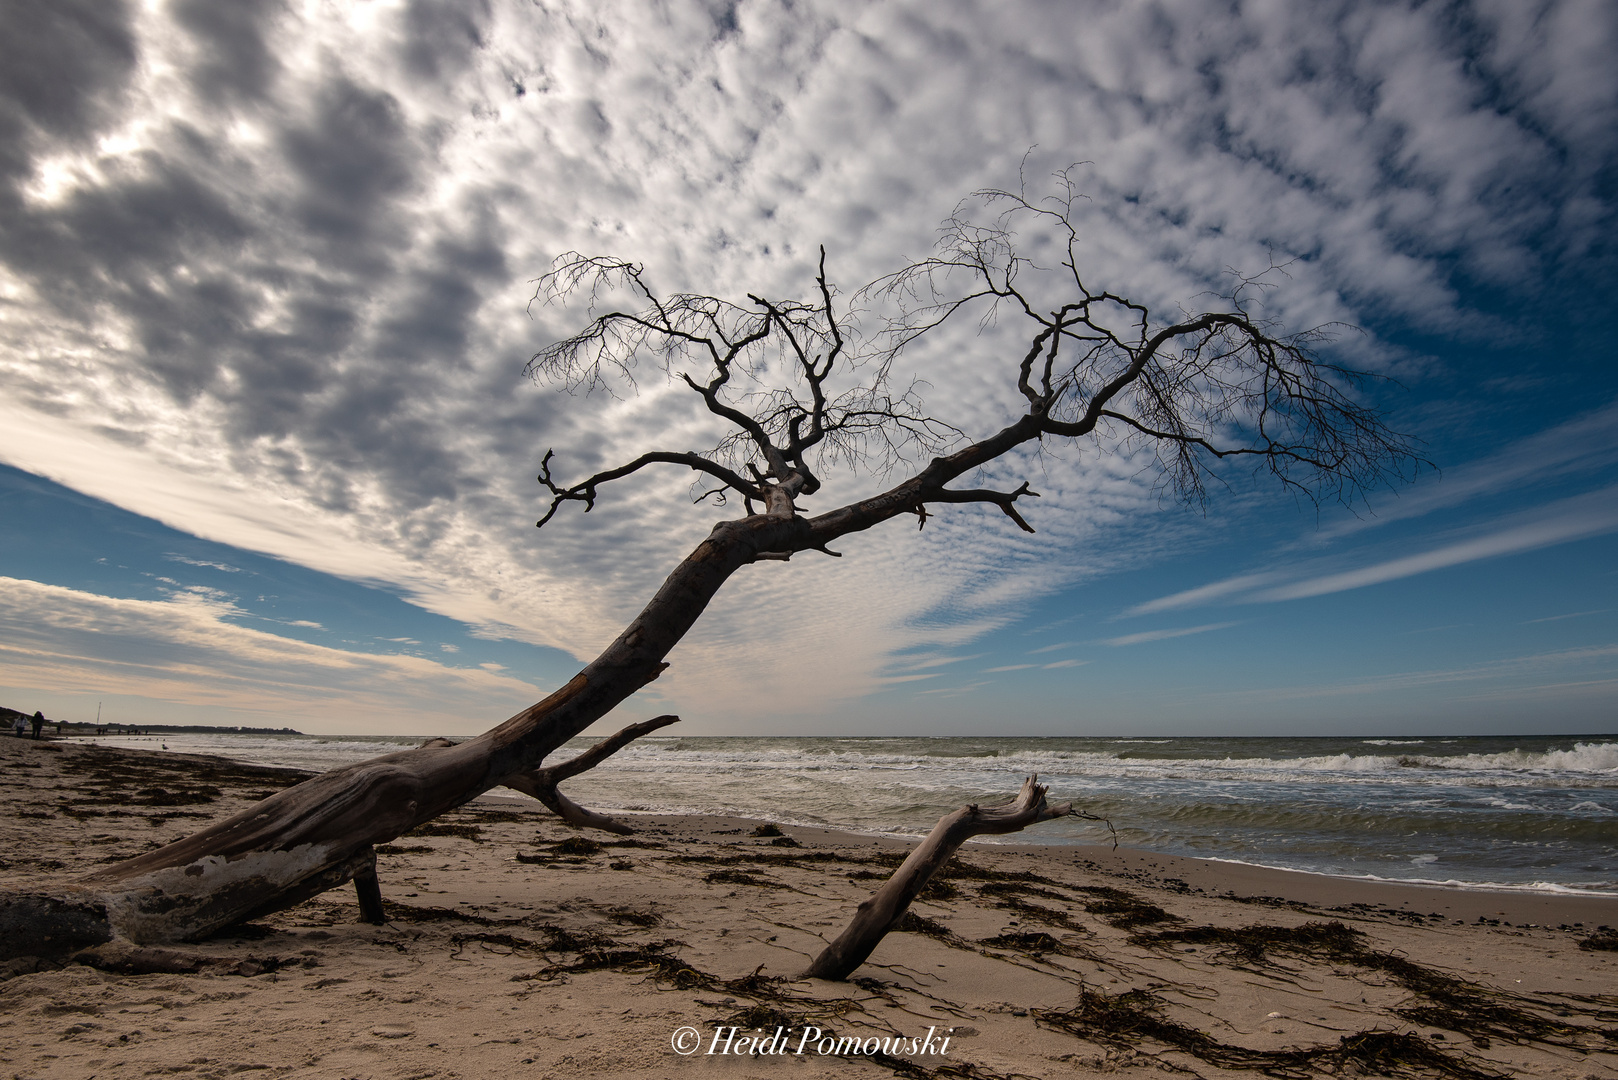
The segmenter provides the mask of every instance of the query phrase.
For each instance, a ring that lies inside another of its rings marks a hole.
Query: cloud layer
[[[51,689],[46,711],[57,717],[62,703],[118,698],[118,708],[106,715],[122,723],[183,723],[205,713],[209,721],[251,726],[316,726],[353,732],[436,733],[459,729],[467,722],[514,714],[538,696],[539,689],[518,679],[483,670],[448,667],[420,657],[366,654],[301,642],[228,621],[238,611],[229,602],[205,592],[185,591],[166,601],[118,599],[18,579],[0,578],[0,662],[7,688]],[[186,702],[186,711],[175,714],[173,702]]]
[[[1293,325],[1409,323],[1458,334],[1511,328],[1464,303],[1463,284],[1520,289],[1613,229],[1606,177],[1618,137],[1618,16],[1603,4],[916,4],[402,2],[369,4],[59,1],[20,4],[0,56],[0,370],[6,425],[30,438],[0,446],[6,461],[198,534],[402,589],[435,611],[585,657],[616,631],[714,515],[687,505],[687,476],[641,478],[536,535],[538,458],[555,445],[561,469],[582,474],[655,447],[693,449],[714,434],[678,392],[650,383],[634,398],[568,397],[521,382],[523,361],[580,314],[527,306],[533,277],[570,248],[641,259],[667,291],[803,293],[819,243],[838,279],[853,286],[927,252],[937,222],[964,193],[1084,161],[1086,270],[1115,289],[1170,307],[1222,286],[1225,270],[1288,263],[1267,310]],[[1178,549],[1193,526],[1162,514],[1141,463],[1057,449],[1004,465],[1042,492],[1033,540],[1009,532],[998,513],[949,512],[919,536],[897,529],[858,540],[844,561],[749,570],[681,648],[659,693],[719,715],[748,715],[754,675],[787,647],[820,659],[781,673],[774,690],[810,710],[887,685],[905,657],[953,647],[1006,622],[1029,597]],[[961,328],[915,356],[937,413],[977,432],[1004,420],[1014,337]],[[1375,337],[1344,344],[1361,364],[1418,373],[1423,362]]]

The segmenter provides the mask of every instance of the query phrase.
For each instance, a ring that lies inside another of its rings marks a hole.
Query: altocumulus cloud
[[[407,2],[390,5],[20,0],[0,38],[0,357],[4,420],[38,436],[0,448],[7,461],[184,529],[352,577],[373,577],[487,631],[589,654],[614,632],[713,516],[687,507],[687,477],[648,477],[534,536],[538,456],[561,447],[560,468],[585,473],[659,444],[682,450],[714,438],[709,423],[653,380],[635,397],[564,398],[522,386],[522,362],[579,315],[525,307],[536,274],[569,248],[641,258],[666,290],[802,292],[820,242],[837,278],[857,284],[927,251],[935,224],[964,192],[1086,160],[1085,257],[1093,277],[1156,304],[1190,303],[1225,273],[1296,258],[1266,308],[1295,326],[1405,318],[1436,328],[1487,325],[1451,287],[1451,268],[1506,286],[1613,226],[1600,183],[1616,134],[1613,8],[1601,5],[856,4]],[[736,582],[680,652],[655,693],[724,713],[748,709],[750,677],[788,641],[823,658],[776,687],[805,708],[879,687],[890,655],[953,647],[1006,622],[1021,599],[1176,549],[1192,527],[1160,513],[1140,463],[1069,455],[1003,462],[1045,492],[1034,541],[977,512],[944,515],[919,537],[898,530],[862,539],[846,564],[772,567]],[[1007,402],[981,359],[1015,353],[993,330],[971,342],[966,326],[915,356],[937,412],[973,430],[997,423]],[[1371,338],[1352,345],[1361,364],[1418,370],[1420,362]]]

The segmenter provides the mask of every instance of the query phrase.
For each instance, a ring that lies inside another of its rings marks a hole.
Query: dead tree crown
[[[571,501],[593,510],[602,486],[657,464],[681,465],[702,474],[697,501],[740,497],[748,514],[794,524],[756,552],[756,559],[783,559],[805,549],[831,553],[828,543],[903,513],[926,521],[928,504],[991,503],[1031,533],[1018,502],[1035,494],[1026,482],[1009,491],[949,486],[1026,442],[1050,439],[1151,446],[1167,486],[1180,498],[1201,503],[1223,464],[1244,459],[1309,501],[1353,502],[1367,489],[1402,477],[1422,464],[1409,439],[1391,432],[1358,394],[1375,376],[1327,360],[1318,353],[1335,326],[1288,333],[1249,312],[1265,278],[1240,278],[1216,309],[1159,320],[1145,305],[1086,284],[1078,263],[1077,193],[1068,174],[1061,174],[1062,195],[1042,204],[1000,189],[980,192],[945,222],[936,254],[868,285],[843,304],[826,274],[823,248],[812,301],[780,301],[749,294],[745,305],[695,293],[659,297],[639,263],[569,252],[541,280],[535,299],[550,302],[628,292],[639,301],[634,309],[596,313],[585,329],[540,351],[527,367],[533,378],[591,391],[618,377],[633,383],[640,363],[651,361],[692,391],[729,430],[708,453],[655,451],[568,485],[557,482],[548,451],[539,478],[553,498],[540,527]],[[917,381],[895,387],[895,363],[924,336],[965,313],[1002,323],[1008,314],[1027,321],[1026,349],[1004,366],[1027,406],[1003,428],[978,439],[925,411]],[[926,459],[882,494],[804,518],[799,507],[823,489],[819,467],[870,466],[888,473]],[[1056,235],[1065,252],[1059,267],[1042,269],[1017,252],[1016,232],[1029,223]],[[879,310],[879,325],[866,334],[861,318]],[[986,207],[999,212],[985,225],[970,213]],[[1034,298],[1060,292],[1054,307]]]

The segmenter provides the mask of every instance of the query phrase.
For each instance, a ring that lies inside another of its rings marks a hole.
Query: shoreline
[[[1194,864],[1211,863],[1248,871],[1326,879],[1332,882],[1352,882],[1374,887],[1384,886],[1504,895],[1584,897],[1618,902],[1618,890],[1582,889],[1550,883],[1519,884],[1493,882],[1477,883],[1454,880],[1397,879],[1368,874],[1342,874],[1278,866],[1232,858],[1184,855],[1120,846],[1118,850],[1164,860],[1180,860]],[[691,818],[719,818],[761,823],[765,821],[796,830],[809,830],[847,838],[849,842],[877,839],[891,839],[912,846],[925,838],[925,833],[883,833],[848,827],[802,824],[785,817],[769,819],[719,813],[668,814],[657,811],[631,810],[609,808],[612,816],[633,820],[638,817]],[[1037,826],[1023,839],[1014,841],[971,838],[962,850],[994,848],[1045,850],[1049,849],[1093,852],[1113,850],[1107,845],[1076,843],[1064,840],[1042,842],[1036,838]],[[515,803],[529,800],[488,793],[478,799],[506,799]]]
[[[111,959],[18,971],[0,982],[0,1073],[36,1078],[183,1073],[212,1077],[265,1068],[278,1076],[403,1078],[691,1076],[1100,1076],[1131,1069],[1254,1076],[1252,1060],[1296,1074],[1434,1076],[1437,1060],[1486,1076],[1617,1079],[1618,953],[1579,947],[1603,924],[1618,924],[1618,898],[1493,892],[1363,881],[1101,846],[969,843],[848,984],[793,979],[822,943],[839,932],[912,841],[793,826],[754,836],[755,819],[637,814],[628,839],[570,830],[533,801],[487,795],[378,850],[387,925],[360,924],[351,887],[176,951],[196,961],[194,973],[127,974]],[[195,830],[299,774],[190,756],[1,739],[3,888],[43,887]],[[863,1040],[950,1032],[948,1048],[890,1054],[680,1054],[671,1040],[682,1027],[697,1030],[705,1052],[718,1032],[771,1034],[777,1026],[805,1037],[809,1027]]]
[[[1338,880],[1509,893],[1581,895],[1618,898],[1618,879],[1613,879],[1610,860],[1589,844],[1563,852],[1561,864],[1534,869],[1521,864],[1509,856],[1492,862],[1487,849],[1514,849],[1510,832],[1486,842],[1483,833],[1462,838],[1460,849],[1444,843],[1442,830],[1425,846],[1422,840],[1400,843],[1426,835],[1421,821],[1401,822],[1389,841],[1400,857],[1383,856],[1381,847],[1361,845],[1357,852],[1338,848],[1314,850],[1312,833],[1290,834],[1284,824],[1279,833],[1256,838],[1242,832],[1206,834],[1193,827],[1189,833],[1163,832],[1165,822],[1152,816],[1149,797],[1137,809],[1142,820],[1132,822],[1132,811],[1123,811],[1120,820],[1146,830],[1135,834],[1132,842],[1151,844],[1154,836],[1162,846],[1139,848],[1169,855],[1286,872],[1319,875]],[[776,808],[748,797],[682,798],[679,786],[660,776],[655,796],[614,776],[615,766],[579,778],[573,787],[574,797],[605,813],[629,817],[662,814],[719,815],[761,817]],[[913,813],[897,817],[874,818],[856,811],[835,822],[806,811],[801,814],[786,813],[770,819],[781,825],[841,831],[855,836],[888,837],[919,842],[936,820]],[[1107,843],[1099,828],[1073,830],[1068,823],[1059,822],[1007,838],[1012,842],[1043,847],[1090,846]],[[310,758],[307,754],[262,755],[262,747],[231,760],[319,770],[348,763],[347,759]],[[172,752],[230,756],[233,752],[224,744],[178,747]],[[94,744],[134,750],[157,748],[158,739],[153,737],[133,743],[94,740]],[[1320,741],[1332,744],[1378,742],[1321,735],[1290,740],[1294,742]],[[386,736],[387,751],[420,743],[415,737]],[[974,783],[959,793],[961,803],[983,797],[994,799]],[[515,791],[498,787],[490,793],[526,799]],[[347,741],[373,742],[372,736],[332,736]],[[695,736],[651,736],[651,742],[663,738],[683,742]],[[934,813],[941,814],[957,804],[940,801]],[[1561,822],[1571,829],[1587,828],[1588,824],[1570,820]],[[1618,749],[1618,735],[1599,736]],[[646,762],[638,762],[626,775],[645,770]],[[1424,853],[1407,861],[1407,849]],[[891,740],[873,736],[866,742],[883,743]],[[1541,829],[1555,829],[1558,823],[1546,822]],[[1309,851],[1316,857],[1298,856],[1297,850]],[[1476,757],[1480,751],[1469,750],[1463,757]],[[863,741],[858,739],[837,739],[837,743]],[[1574,736],[1533,737],[1552,740]],[[706,776],[691,780],[700,786]],[[981,843],[1007,842],[986,838]],[[1289,806],[1284,795],[1278,805]],[[1578,866],[1578,875],[1567,870]],[[1234,737],[1222,741],[1245,741]]]
[[[966,856],[999,851],[1056,864],[1080,864],[1111,876],[1183,881],[1193,889],[1217,897],[1237,896],[1244,903],[1288,902],[1329,911],[1358,904],[1407,912],[1443,911],[1447,917],[1471,920],[1481,917],[1540,926],[1582,923],[1592,927],[1618,919],[1618,894],[1518,890],[1354,878],[1219,859],[1210,859],[1099,845],[1017,843],[967,841],[959,851]],[[918,842],[916,838],[879,836],[837,829],[770,822],[790,831],[793,837],[831,845],[880,844],[885,850],[908,851]],[[762,819],[723,815],[665,815],[648,812],[634,817],[670,828],[700,828],[710,823],[730,829],[766,824]],[[520,800],[487,795],[473,801],[505,809]]]

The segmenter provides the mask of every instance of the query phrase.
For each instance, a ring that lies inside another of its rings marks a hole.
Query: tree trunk
[[[1037,775],[1027,778],[1016,800],[1002,806],[981,808],[975,803],[942,818],[924,841],[871,897],[862,903],[846,930],[820,953],[801,977],[843,980],[861,965],[906,911],[912,900],[964,841],[976,835],[1012,833],[1036,823],[1072,813],[1071,803],[1052,807],[1046,804],[1046,787],[1037,784]]]
[[[182,840],[92,874],[61,889],[2,898],[0,957],[48,954],[114,937],[141,944],[196,940],[232,924],[288,907],[373,869],[373,849],[499,785],[534,774],[545,757],[657,677],[667,666],[664,660],[731,574],[766,552],[803,548],[809,523],[788,513],[759,515],[720,523],[668,578],[649,604],[603,653],[560,689],[497,727],[466,742],[403,751],[328,772],[286,790]],[[32,925],[61,927],[64,932],[43,934]]]

